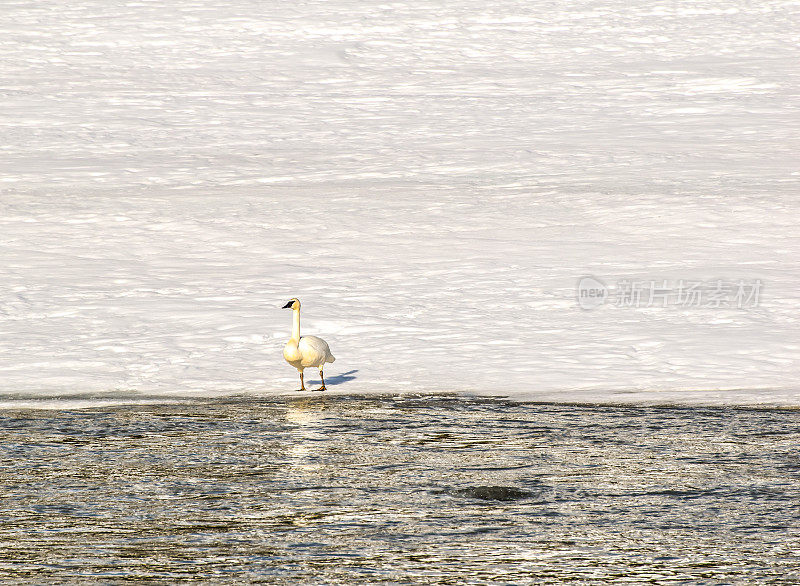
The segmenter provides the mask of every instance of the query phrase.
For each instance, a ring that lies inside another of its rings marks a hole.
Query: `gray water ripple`
[[[800,579],[800,464],[795,450],[800,438],[800,410],[784,410],[630,407],[523,404],[502,400],[439,395],[351,397],[316,395],[301,399],[238,398],[58,411],[6,410],[0,420],[0,535],[6,551],[0,573],[9,580],[57,583],[89,581],[329,583],[527,583],[596,582],[618,580],[659,583],[792,583]]]

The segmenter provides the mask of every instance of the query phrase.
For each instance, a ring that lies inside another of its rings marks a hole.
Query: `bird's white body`
[[[314,336],[301,336],[299,341],[293,338],[288,341],[284,348],[283,353],[285,360],[290,364],[299,370],[308,367],[318,367],[323,365],[328,362],[333,363],[335,359],[331,352],[327,343],[321,338]]]
[[[300,336],[300,302],[295,297],[285,307],[293,309],[293,325],[292,336],[284,347],[283,354],[285,360],[300,372],[301,380],[301,390],[305,390],[303,379],[303,370],[308,367],[318,367],[322,381],[321,391],[325,389],[323,373],[324,363],[333,363],[335,360],[326,341],[316,336]]]

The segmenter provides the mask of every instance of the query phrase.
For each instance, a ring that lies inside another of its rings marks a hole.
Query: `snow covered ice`
[[[68,3],[11,0],[0,15],[0,402],[94,396],[133,400],[136,396],[285,392],[297,387],[297,375],[280,357],[292,323],[280,306],[295,295],[303,301],[303,333],[324,336],[338,359],[326,372],[333,392],[460,391],[537,400],[800,405],[798,356],[800,120],[796,1],[622,2],[351,2],[258,3],[239,1],[122,2],[90,0]],[[760,280],[764,287],[754,307],[578,307],[575,285],[587,274],[610,284],[625,280]]]

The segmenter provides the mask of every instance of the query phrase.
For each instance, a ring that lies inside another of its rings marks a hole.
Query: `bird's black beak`
[[[293,300],[290,300],[288,303],[281,308],[291,308],[294,302]]]

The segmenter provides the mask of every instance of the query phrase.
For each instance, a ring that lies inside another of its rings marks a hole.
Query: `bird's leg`
[[[320,388],[316,389],[318,391],[322,391],[326,390],[326,389],[324,381],[323,371],[321,367],[320,366],[319,371],[320,377],[322,381],[322,384]]]
[[[300,391],[305,391],[306,389],[304,385],[304,375],[303,371],[300,371],[301,388],[297,390]]]

